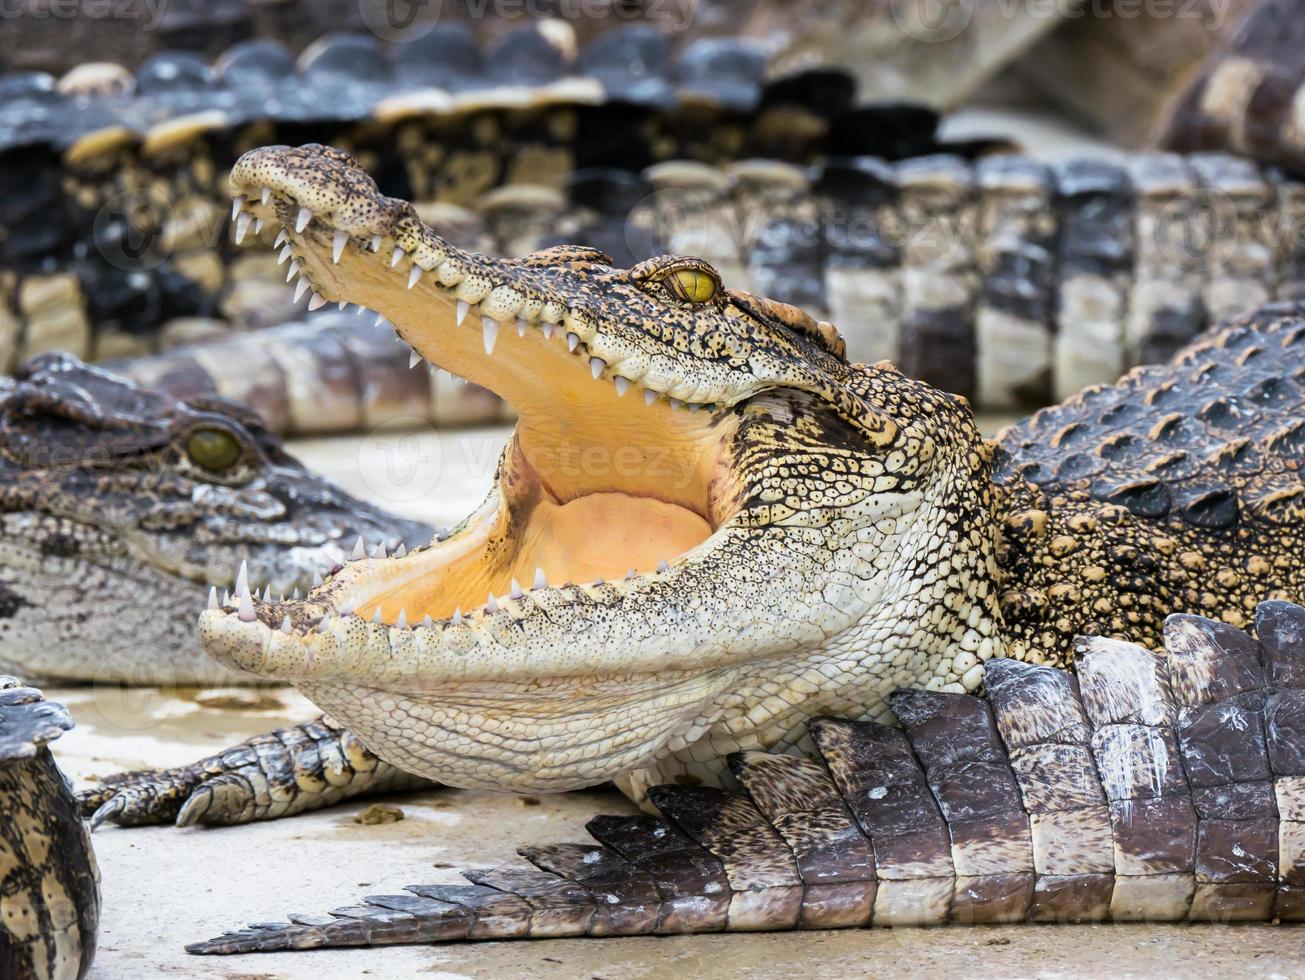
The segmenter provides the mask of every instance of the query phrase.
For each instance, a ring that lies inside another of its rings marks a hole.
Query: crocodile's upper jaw
[[[829,638],[860,622],[868,632],[864,644],[833,653],[861,663],[919,618],[908,587],[878,555],[927,548],[914,519],[929,468],[901,450],[922,444],[919,435],[857,400],[832,329],[781,305],[724,290],[711,268],[693,260],[663,259],[620,271],[589,250],[552,250],[515,263],[467,254],[444,243],[402,203],[384,198],[347,156],[323,147],[254,150],[232,170],[238,209],[284,224],[297,268],[324,300],[356,302],[381,313],[420,355],[505,396],[521,417],[487,502],[448,537],[400,558],[357,556],[303,602],[263,603],[246,596],[201,618],[200,641],[222,662],[295,683],[391,762],[455,785],[558,791],[609,779],[725,726],[753,744],[776,744],[813,712],[842,706],[809,680],[788,691],[767,697],[778,673],[804,670],[801,651],[828,651]],[[808,504],[803,479],[817,492],[840,495],[837,514]],[[852,484],[821,485],[831,454],[852,474]],[[878,698],[855,691],[862,672],[842,668],[853,680],[839,696],[874,705]],[[802,458],[802,442],[826,457],[819,467]],[[764,704],[743,722],[731,704]]]

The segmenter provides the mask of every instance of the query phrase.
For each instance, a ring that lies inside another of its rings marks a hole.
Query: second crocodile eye
[[[691,269],[682,269],[673,273],[664,280],[669,291],[675,298],[689,303],[700,304],[710,301],[716,294],[716,282],[711,276],[699,270]]]
[[[222,429],[214,428],[200,428],[191,433],[186,442],[185,449],[188,456],[193,463],[205,470],[217,473],[228,470],[239,460],[241,453],[241,445],[235,437]]]

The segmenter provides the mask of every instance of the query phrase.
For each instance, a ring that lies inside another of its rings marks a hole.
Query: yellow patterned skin
[[[979,688],[986,660],[1004,654],[1065,664],[1073,637],[1111,615],[1139,617],[1135,636],[1154,643],[1164,614],[1186,610],[1182,595],[1146,583],[1181,583],[1196,550],[1207,560],[1289,562],[1300,556],[1299,540],[1275,525],[1244,539],[1210,525],[1223,511],[1201,482],[1208,469],[1234,481],[1235,461],[1192,463],[1185,477],[1132,474],[1155,456],[1095,436],[1128,415],[1147,432],[1160,423],[1173,373],[1143,374],[1057,410],[1107,462],[1081,481],[1068,466],[1075,429],[1052,444],[1045,413],[995,446],[980,439],[968,404],[886,366],[848,364],[836,331],[791,308],[730,289],[706,263],[670,256],[621,270],[590,249],[553,249],[513,262],[467,253],[445,242],[403,202],[387,199],[345,153],[313,146],[247,153],[232,171],[237,207],[284,226],[290,252],[315,301],[355,301],[382,314],[418,355],[504,394],[521,418],[487,501],[448,537],[398,558],[360,553],[304,600],[269,604],[244,595],[200,618],[200,643],[222,663],[296,685],[391,765],[453,785],[553,792],[616,778],[637,799],[656,781],[722,782],[724,754],[739,750],[811,751],[806,722],[815,715],[888,718],[887,694],[908,685],[961,693]],[[1247,515],[1258,519],[1295,467],[1288,455],[1276,456]],[[1243,374],[1215,368],[1200,376],[1207,401],[1247,396]],[[1232,617],[1244,609],[1243,588],[1219,585],[1217,568],[1205,584],[1219,601],[1193,610]],[[1090,422],[1092,407],[1109,399],[1141,405]],[[1268,575],[1261,598],[1292,587],[1290,575]],[[1200,371],[1199,352],[1180,357],[1177,373]],[[678,459],[674,473],[654,473],[654,459]]]

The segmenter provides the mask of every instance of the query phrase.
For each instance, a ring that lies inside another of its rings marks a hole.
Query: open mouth
[[[555,250],[515,262],[464,253],[444,243],[404,203],[380,197],[368,179],[342,154],[318,146],[297,151],[274,147],[245,155],[232,173],[237,238],[256,225],[271,231],[299,295],[310,294],[309,306],[354,303],[390,323],[411,350],[414,369],[426,361],[497,392],[515,409],[519,419],[486,502],[446,536],[422,548],[390,556],[360,541],[347,561],[303,602],[265,603],[247,592],[231,598],[237,618],[311,640],[337,615],[396,630],[469,630],[511,620],[528,604],[557,606],[570,591],[630,590],[666,574],[718,531],[737,511],[728,452],[737,425],[724,380],[677,370],[663,355],[646,353],[622,330],[605,330],[582,300],[601,302],[610,270],[604,257],[587,249]],[[675,289],[703,288],[698,272],[675,280]],[[298,171],[296,154],[312,149],[313,168]]]

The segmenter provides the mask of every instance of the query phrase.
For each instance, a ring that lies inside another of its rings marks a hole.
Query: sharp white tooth
[[[229,591],[224,590],[221,604],[223,607],[227,606],[231,604],[231,596]]]
[[[455,611],[451,619],[451,624],[457,626],[462,625],[463,621],[462,613],[459,606]]]
[[[307,207],[300,206],[296,215],[295,224],[294,228],[297,233],[301,233],[311,220],[313,216],[311,211]]]
[[[498,321],[489,317],[482,317],[483,343],[486,354],[492,355],[496,342],[499,325]]]
[[[406,613],[406,609],[401,611],[394,625],[399,629],[407,628],[408,624]]]
[[[668,562],[664,559],[659,561],[657,568],[659,573],[664,573],[669,571],[670,567]]]
[[[277,263],[279,265],[283,264],[292,257],[292,250],[290,245],[286,243],[278,254]]]
[[[402,543],[400,544],[393,553],[393,558],[402,558],[406,556],[407,552],[406,545]]]
[[[263,187],[261,190],[260,199],[262,204],[267,205],[273,192],[270,187]]]
[[[320,295],[314,292],[308,303],[308,311],[314,311],[326,305],[327,300]]]
[[[596,587],[601,586],[605,584],[605,579],[601,577],[598,578],[591,584]]]
[[[542,323],[541,328],[543,335],[546,340],[551,340],[555,330],[555,325],[548,323]]]
[[[615,376],[614,383],[618,396],[624,396],[628,391],[631,385],[630,380],[620,376]]]
[[[343,252],[345,246],[349,239],[348,233],[342,230],[336,230],[333,235],[332,254],[332,258],[333,264],[338,264]]]
[[[301,266],[297,259],[290,263],[285,281],[289,283],[299,274]]]
[[[578,346],[579,340],[578,335],[572,332],[568,332],[566,339],[569,352],[574,352]]]
[[[381,245],[382,239],[380,235],[372,235],[370,242],[370,246],[373,253],[378,252]]]
[[[247,590],[240,593],[238,600],[238,618],[244,622],[253,622],[255,619],[254,607],[250,593]]]
[[[290,617],[287,614],[283,619],[280,628],[283,633],[288,634],[292,632]]]
[[[247,198],[243,195],[239,195],[233,199],[232,203],[231,218],[234,221],[241,212]]]
[[[383,559],[387,557],[387,552],[383,541],[372,550],[371,557],[375,559]]]
[[[212,586],[209,592],[207,602],[207,609],[211,611],[218,608],[218,597],[216,587]]]
[[[458,300],[456,306],[455,323],[460,326],[463,322],[469,310],[469,304],[463,300]]]
[[[273,244],[274,248],[279,247],[288,242],[288,234],[284,227],[279,231]]]
[[[323,615],[317,625],[317,630],[320,632],[325,632],[329,627],[331,620],[331,614],[328,612]]]
[[[346,616],[352,614],[357,607],[356,599],[350,597],[343,602],[338,609],[341,614]]]
[[[374,322],[374,326],[379,327],[387,322],[382,314],[378,313],[377,314]]]
[[[537,567],[535,571],[534,579],[532,584],[532,588],[537,589],[547,588],[548,584],[545,573],[542,567]]]
[[[297,282],[295,287],[293,300],[296,304],[310,289],[307,278],[300,278]]]
[[[651,405],[658,399],[658,393],[651,389],[644,389],[644,400],[646,405]]]
[[[378,606],[375,611],[372,620],[373,623],[378,624],[382,623],[381,607]]]
[[[337,301],[337,309],[342,312],[346,307],[348,305],[348,301],[342,300]]]
[[[636,575],[636,571],[633,569],[628,569],[624,577],[627,580],[633,579]]]
[[[420,266],[415,264],[411,267],[407,285],[407,289],[412,289],[419,280],[423,271]]]
[[[701,406],[696,403],[687,403],[688,410],[691,414],[697,412]]]
[[[261,598],[263,602],[267,603],[271,603],[272,599],[271,597],[270,584],[264,587],[265,588]]]
[[[242,212],[236,220],[235,234],[234,238],[235,244],[239,245],[243,240],[248,230],[253,222],[253,215],[247,212]]]
[[[393,250],[390,263],[390,267],[393,268],[397,266],[404,255],[404,250],[400,247],[396,246]]]
[[[510,594],[511,599],[518,600],[524,597],[524,592],[515,578],[511,580]]]
[[[429,614],[428,614],[423,617],[421,624],[423,627],[430,628],[434,626],[434,622]]]
[[[486,606],[488,612],[493,613],[500,611],[500,607],[496,598],[491,592],[488,596]]]
[[[363,537],[359,536],[356,540],[350,559],[354,561],[360,560],[366,557],[365,544]]]
[[[670,398],[669,401],[670,407],[673,409],[680,409],[684,407],[684,403],[679,400],[674,398]]]
[[[281,594],[279,594],[277,599],[277,603],[283,605],[285,602],[285,596],[282,592]]]
[[[414,349],[410,349],[409,369],[415,368],[422,360],[421,355]]]
[[[363,315],[362,314],[367,311],[365,307],[360,304],[356,304],[355,316]]]
[[[296,586],[292,593],[292,598],[294,601],[298,601],[302,599],[302,594],[299,588]]]
[[[518,336],[523,338],[526,334],[528,325],[528,322],[524,316],[518,316],[516,320]]]
[[[263,230],[264,224],[264,220],[260,217],[255,217],[253,227],[255,234],[259,234]]]
[[[235,587],[237,594],[248,591],[248,577],[247,560],[242,560],[236,580]]]
[[[323,579],[319,571],[313,571],[312,587],[315,589],[321,587],[323,583]]]
[[[606,367],[606,363],[603,359],[596,357],[591,357],[590,362],[589,361],[592,377],[596,380],[600,377],[603,371]]]

